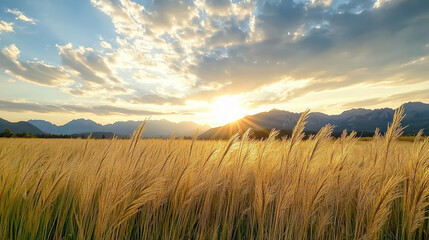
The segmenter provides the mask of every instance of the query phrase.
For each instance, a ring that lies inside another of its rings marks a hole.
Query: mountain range
[[[329,115],[318,112],[310,113],[305,130],[311,132],[317,132],[321,128],[327,124],[335,124],[334,133],[341,133],[345,128],[349,131],[353,130],[357,132],[361,135],[371,135],[377,127],[382,132],[386,131],[388,123],[392,121],[394,110],[390,108],[385,108],[372,110],[359,108],[346,111],[338,115]],[[199,136],[202,139],[225,139],[230,137],[238,131],[243,132],[250,128],[257,132],[268,132],[272,129],[284,130],[291,131],[300,117],[300,113],[296,113],[274,109],[270,111],[259,113],[254,115],[248,116],[220,127],[210,129]],[[418,102],[410,102],[403,105],[406,115],[402,123],[403,126],[407,126],[403,133],[406,135],[412,135],[417,134],[420,129],[429,131],[429,104]]]
[[[91,120],[83,119],[75,119],[63,125],[59,126],[43,120],[30,120],[29,123],[35,126],[44,132],[52,134],[75,135],[86,133],[95,133],[99,132],[108,133],[114,133],[120,136],[130,136],[133,132],[142,122],[140,121],[122,121],[111,124],[103,125],[97,123]],[[149,120],[145,126],[146,129],[143,135],[145,137],[169,137],[174,131],[177,137],[190,136],[194,135],[197,129],[201,132],[207,131],[210,127],[206,125],[201,125],[187,121],[176,123],[165,120]]]
[[[286,134],[292,130],[301,114],[297,113],[275,109],[269,111],[247,116],[238,120],[220,127],[212,128],[206,125],[202,125],[192,122],[182,122],[176,123],[165,120],[149,120],[146,125],[146,129],[143,135],[145,137],[169,137],[175,131],[177,137],[190,136],[194,135],[197,129],[202,133],[199,137],[201,139],[225,139],[230,137],[234,134],[239,131],[243,132],[250,128],[256,133],[260,132],[266,134],[269,130],[274,129],[283,130]],[[0,132],[5,129],[9,129],[14,133],[20,133],[25,132],[37,135],[46,134],[81,136],[87,137],[91,132],[95,136],[103,136],[110,137],[114,134],[126,137],[130,136],[135,129],[141,124],[141,121],[122,121],[111,124],[103,125],[87,119],[76,119],[71,121],[66,124],[59,126],[43,120],[31,120],[27,122],[20,122],[12,123],[0,118]],[[357,131],[359,135],[372,135],[377,127],[382,132],[386,131],[387,124],[392,121],[394,110],[390,108],[375,109],[373,110],[358,108],[345,111],[337,115],[328,115],[323,113],[317,112],[310,113],[306,126],[305,131],[310,132],[316,132],[321,128],[327,124],[335,124],[334,135],[340,133],[345,129],[349,131],[353,130]],[[429,133],[429,104],[418,102],[410,102],[403,105],[405,110],[406,115],[401,125],[408,127],[404,130],[404,135],[414,135],[421,129],[425,130]]]
[[[0,132],[6,129],[10,129],[14,133],[20,133],[25,132],[37,135],[46,134],[65,135],[69,135],[77,137],[83,136],[86,137],[92,132],[92,136],[99,137],[103,135],[106,137],[110,137],[114,134],[125,137],[130,136],[133,132],[142,122],[140,121],[136,121],[116,122],[112,124],[103,125],[87,119],[76,119],[59,126],[43,120],[30,120],[27,122],[19,122],[13,123],[0,118]],[[143,135],[145,137],[170,137],[174,131],[177,137],[193,136],[197,130],[201,133],[211,128],[207,125],[200,125],[196,123],[187,121],[177,123],[164,120],[149,120],[146,124],[146,129]]]

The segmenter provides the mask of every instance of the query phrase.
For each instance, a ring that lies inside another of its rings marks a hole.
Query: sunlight
[[[218,98],[212,105],[211,109],[211,116],[213,117],[212,122],[216,124],[223,125],[232,122],[241,118],[246,115],[245,110],[241,103],[239,98],[237,97],[227,95]]]

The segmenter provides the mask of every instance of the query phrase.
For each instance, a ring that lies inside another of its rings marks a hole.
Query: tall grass
[[[364,142],[357,141],[356,134],[344,132],[340,139],[334,140],[330,138],[333,127],[328,125],[304,142],[303,134],[308,112],[303,113],[290,139],[276,140],[279,131],[272,131],[268,139],[261,141],[249,139],[250,130],[242,135],[235,135],[228,141],[206,141],[178,139],[139,139],[144,131],[144,124],[138,128],[130,140],[72,140],[0,139],[0,239],[425,239],[429,237],[428,211],[429,205],[429,140],[418,135],[413,143],[397,141],[403,130],[400,123],[403,117],[403,109],[398,109],[384,137],[379,134],[370,141]]]

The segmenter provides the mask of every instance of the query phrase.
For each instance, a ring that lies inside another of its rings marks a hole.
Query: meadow
[[[130,140],[56,139],[0,139],[0,239],[425,239],[429,237],[428,211],[429,179],[429,140],[418,135],[413,142],[398,142],[403,129],[400,123],[403,117],[403,109],[398,109],[386,133],[382,135],[378,133],[370,141],[358,141],[355,132],[335,140],[330,137],[333,127],[328,125],[305,141],[303,132],[308,112],[303,113],[290,138],[276,141],[277,131],[273,130],[266,140],[251,140],[249,131],[234,136],[228,141],[211,141],[176,139],[141,139],[145,125],[140,126]]]

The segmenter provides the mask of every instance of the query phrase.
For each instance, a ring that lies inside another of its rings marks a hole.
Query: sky
[[[43,119],[58,124],[63,124],[75,118],[87,118],[103,124],[118,121],[152,119],[167,119],[171,121],[190,121],[217,126],[250,114],[277,109],[299,112],[309,109],[330,114],[338,114],[350,108],[368,108],[397,107],[403,103],[413,101],[429,102],[429,0],[218,0],[37,0],[1,0],[0,5],[0,117],[12,121]]]

